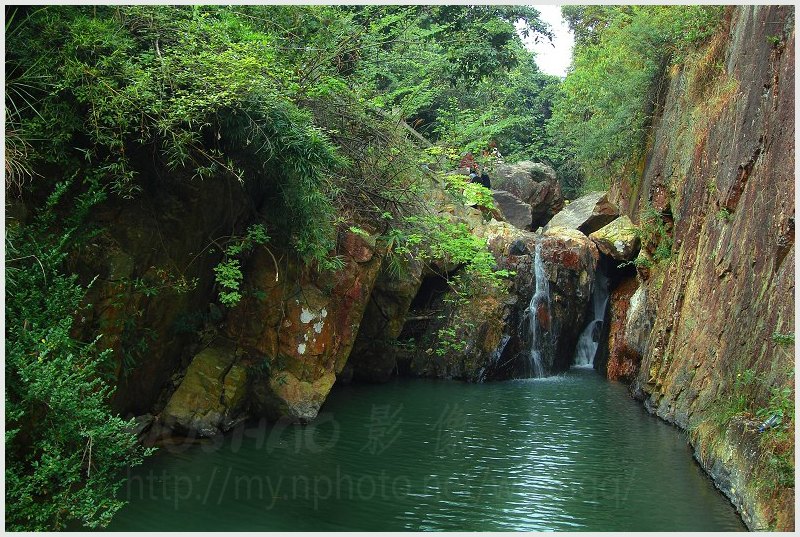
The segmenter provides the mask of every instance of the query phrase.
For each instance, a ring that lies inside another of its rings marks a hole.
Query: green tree
[[[562,10],[577,38],[571,70],[559,91],[548,128],[555,144],[574,154],[586,177],[594,186],[601,185],[610,178],[631,171],[631,164],[638,159],[644,147],[647,131],[656,108],[662,81],[669,64],[682,60],[682,54],[715,32],[721,23],[722,7],[715,6],[565,6]]]
[[[522,32],[544,39],[552,35],[535,9],[523,7],[477,6],[372,6],[354,13],[354,22],[367,28],[359,40],[358,61],[350,80],[355,87],[371,96],[375,106],[396,111],[416,128],[435,141],[462,150],[484,150],[490,140],[495,140],[506,155],[544,158],[546,143],[543,125],[549,114],[549,103],[558,80],[538,72],[533,56],[522,44],[515,24],[521,24]]]

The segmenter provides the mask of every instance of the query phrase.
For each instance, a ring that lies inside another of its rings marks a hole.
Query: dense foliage
[[[548,128],[556,143],[568,157],[573,154],[588,182],[587,188],[608,186],[608,181],[630,171],[644,149],[648,128],[658,102],[666,69],[672,63],[679,62],[687,50],[703,42],[718,29],[722,16],[722,6],[565,6],[562,11],[576,37],[572,68],[560,89]],[[576,190],[576,185],[567,185],[569,190]]]
[[[24,229],[12,222],[6,229],[6,295],[5,394],[6,422],[5,446],[6,528],[13,531],[62,530],[73,520],[89,527],[105,526],[122,504],[116,497],[122,482],[122,472],[139,463],[146,452],[137,443],[126,422],[110,413],[106,402],[111,390],[102,374],[109,353],[97,350],[97,340],[86,342],[76,340],[70,335],[75,319],[80,313],[85,289],[63,271],[64,260],[74,241],[80,239],[82,217],[103,195],[97,191],[78,197],[75,209],[60,233],[51,232],[59,202],[63,201],[69,185],[62,182],[48,199],[35,222]]]
[[[404,118],[453,154],[483,149],[494,140],[505,153],[538,159],[548,154],[543,129],[557,80],[540,73],[514,28],[520,20],[525,32],[548,33],[533,9],[520,7],[464,6],[352,7],[292,6],[51,6],[8,7],[6,30],[6,196],[25,212],[38,215],[8,222],[6,236],[7,291],[6,312],[6,519],[9,529],[61,529],[77,523],[85,527],[104,527],[122,504],[116,496],[123,470],[136,464],[146,455],[108,404],[119,369],[100,332],[88,341],[79,340],[89,282],[69,273],[78,248],[92,237],[92,212],[97,204],[135,200],[141,191],[169,191],[179,181],[225,180],[265,196],[262,218],[246,229],[233,230],[226,243],[216,245],[222,258],[214,273],[221,305],[237,303],[244,261],[254,246],[279,243],[319,270],[336,270],[342,264],[335,254],[337,232],[355,223],[398,241],[397,253],[425,258],[444,257],[465,267],[463,281],[483,286],[501,278],[484,244],[461,226],[430,217],[420,202],[420,186],[430,179],[438,157],[400,126]],[[490,208],[490,195],[473,185],[451,184],[451,190]],[[468,287],[453,279],[463,293]]]
[[[324,263],[333,244],[331,231],[313,223],[333,218],[333,209],[326,191],[333,175],[346,162],[304,109],[297,104],[304,91],[298,71],[287,66],[279,50],[271,44],[270,35],[254,31],[228,10],[213,8],[152,8],[139,6],[58,9],[40,8],[27,14],[10,36],[8,67],[11,82],[28,85],[32,112],[19,117],[19,131],[34,144],[36,153],[29,158],[40,167],[52,165],[69,172],[79,170],[118,194],[133,197],[150,171],[141,164],[143,157],[153,160],[156,167],[187,171],[199,178],[228,175],[241,181],[254,176],[278,190],[291,218],[281,220],[301,256]]]
[[[539,72],[532,53],[524,48],[515,26],[520,23],[524,35],[533,34],[544,40],[551,33],[539,20],[536,9],[520,6],[409,6],[385,7],[371,6],[353,10],[355,24],[362,29],[352,79],[359,89],[370,96],[375,106],[398,111],[423,133],[442,144],[478,153],[493,140],[512,161],[519,158],[544,159],[550,157],[543,124],[548,119],[550,103],[559,79]]]

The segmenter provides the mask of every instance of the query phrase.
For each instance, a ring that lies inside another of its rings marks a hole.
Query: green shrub
[[[471,182],[467,176],[456,174],[444,174],[444,180],[448,190],[460,201],[466,204],[479,206],[490,211],[495,209],[494,199],[490,189],[485,187],[480,184]]]
[[[648,248],[653,250],[652,259],[656,264],[660,261],[668,260],[672,254],[673,240],[668,230],[662,214],[649,204],[640,213],[639,225],[636,229],[636,232],[642,242],[643,248]],[[644,256],[640,256],[644,260]]]
[[[795,337],[794,333],[783,334],[777,331],[772,334],[772,340],[780,345],[785,346],[793,346],[795,341]]]
[[[725,222],[729,222],[732,218],[732,214],[729,210],[725,208],[721,208],[717,213],[716,216],[718,220]]]
[[[222,304],[230,306],[238,304],[242,297],[239,291],[243,278],[241,267],[241,261],[244,255],[249,254],[256,246],[266,244],[269,240],[265,227],[260,224],[250,225],[244,237],[232,237],[228,240],[228,244],[225,248],[223,260],[214,268],[216,283],[221,288],[219,292],[219,299]]]
[[[93,341],[78,341],[71,336],[73,325],[82,308],[85,288],[77,284],[76,277],[63,274],[63,266],[70,247],[81,235],[75,226],[57,234],[49,231],[55,219],[56,206],[67,190],[68,184],[61,184],[33,224],[9,226],[6,236],[6,342],[5,346],[6,412],[6,528],[13,531],[61,531],[74,521],[90,528],[104,527],[124,502],[117,498],[125,471],[138,464],[148,452],[138,445],[133,434],[126,429],[131,425],[112,413],[108,403],[113,389],[104,381],[103,373],[111,359],[110,351],[98,351],[99,334]],[[78,210],[65,220],[76,222],[98,196],[91,192],[78,198]]]

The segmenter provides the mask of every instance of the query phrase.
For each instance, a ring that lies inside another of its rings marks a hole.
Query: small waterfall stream
[[[541,242],[535,246],[534,269],[535,289],[528,308],[529,330],[531,345],[529,356],[529,376],[536,378],[544,376],[545,370],[542,356],[545,333],[550,331],[551,318],[549,284],[541,254]]]
[[[609,297],[608,278],[602,271],[597,270],[595,276],[595,284],[592,293],[592,302],[591,319],[579,337],[573,362],[576,366],[593,366],[594,359],[600,342],[600,335],[602,331],[606,309]]]

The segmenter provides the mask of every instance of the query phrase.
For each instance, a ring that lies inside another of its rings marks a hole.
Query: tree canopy
[[[555,99],[553,117],[547,126],[555,144],[567,155],[573,155],[590,182],[601,187],[603,182],[619,175],[625,166],[637,160],[643,150],[650,121],[656,109],[662,82],[669,66],[680,62],[687,50],[701,43],[718,29],[722,14],[721,6],[563,6],[562,13],[576,37],[572,66]]]

